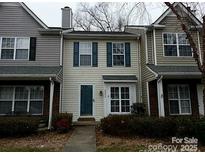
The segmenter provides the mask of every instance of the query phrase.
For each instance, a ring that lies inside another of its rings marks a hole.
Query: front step
[[[73,122],[73,125],[76,126],[95,126],[96,124],[95,118],[91,117],[87,117],[83,118],[85,117],[80,117],[77,122]]]

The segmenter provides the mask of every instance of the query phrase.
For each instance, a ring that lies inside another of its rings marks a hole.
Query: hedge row
[[[164,118],[142,117],[138,117],[130,115],[111,115],[101,120],[101,128],[103,132],[111,135],[120,136],[138,136],[154,138],[163,138],[175,136],[182,137],[196,137],[201,138],[201,141],[205,139],[205,127],[205,119],[197,119],[190,117],[178,117],[172,118],[168,117]]]
[[[10,116],[12,117],[0,117],[0,136],[14,136],[19,135],[23,136],[26,135],[31,134],[37,131],[40,119],[39,117],[22,117],[24,116],[18,117],[14,117]]]

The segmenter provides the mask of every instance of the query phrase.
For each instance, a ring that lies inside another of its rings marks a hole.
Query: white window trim
[[[163,51],[163,56],[166,57],[173,57],[188,58],[192,58],[193,56],[193,51],[191,56],[180,56],[179,51],[179,45],[182,45],[187,46],[191,44],[179,44],[178,41],[178,35],[181,34],[186,34],[181,32],[181,33],[166,32],[164,32],[162,33],[162,37]],[[177,56],[169,56],[165,55],[165,50],[164,46],[166,45],[176,45],[177,47]],[[164,34],[175,34],[176,38],[176,44],[164,44]]]
[[[189,85],[185,84],[168,84],[170,85],[177,86],[177,89],[178,99],[169,99],[168,97],[169,111],[170,116],[171,115],[191,115],[192,113],[191,99],[190,96],[190,89]],[[181,99],[180,97],[180,93],[179,86],[187,86],[189,89],[189,98],[185,99]],[[177,100],[178,101],[179,109],[179,113],[177,114],[176,113],[174,114],[170,112],[170,102],[169,101],[172,100]],[[181,110],[181,101],[184,100],[188,100],[190,104],[190,113],[182,113]]]
[[[117,85],[116,86],[112,85],[114,86],[110,86],[110,103],[109,101],[110,105],[110,114],[130,114],[131,112],[131,104],[132,106],[131,99],[131,90],[130,86],[122,85],[121,86]],[[112,112],[111,109],[111,100],[119,100],[119,112]],[[122,107],[121,109],[122,105],[122,100],[129,100],[130,107],[130,111],[128,112],[122,112]],[[122,99],[121,96],[121,88],[124,87],[128,87],[129,89],[129,99]],[[111,96],[111,88],[113,87],[118,87],[119,89],[119,98],[117,99],[112,99]]]
[[[125,57],[125,42],[112,42],[112,67],[124,67],[126,66],[125,62],[126,64]],[[124,50],[124,54],[113,54],[113,44],[123,44]],[[123,55],[124,57],[124,65],[114,65],[114,55]]]
[[[82,67],[92,67],[93,66],[92,57],[93,57],[92,52],[92,42],[88,42],[86,41],[87,42],[82,41],[80,42],[79,43],[79,66]],[[91,45],[91,54],[81,54],[80,49],[80,44],[83,43],[87,43]],[[91,57],[91,65],[81,65],[80,61],[81,59],[80,55],[81,56],[82,55],[90,55]]]
[[[14,112],[15,105],[15,101],[19,99],[15,99],[15,91],[16,87],[24,87],[29,89],[28,92],[28,96],[29,98],[27,100],[27,111],[29,114],[30,105],[30,101],[34,101],[33,100],[37,101],[41,101],[43,102],[42,105],[42,112],[38,114],[30,114],[33,115],[43,115],[44,105],[44,96],[45,90],[44,86],[40,85],[28,85],[30,86],[26,85],[25,86],[23,85],[18,85],[12,86],[6,85],[4,86],[3,84],[1,87],[0,85],[0,89],[2,87],[8,87],[13,88],[13,96],[11,102],[12,100],[12,108],[11,112]],[[30,91],[31,87],[42,87],[43,89],[43,99],[30,99]],[[0,114],[1,115],[8,115],[6,114]],[[1,100],[0,98],[0,101],[3,101],[3,99]]]
[[[30,52],[30,37],[12,37],[4,36],[6,37],[2,36],[4,37],[0,37],[0,60],[7,60],[5,61],[13,60],[22,61],[29,60]],[[1,56],[2,48],[2,44],[3,38],[14,38],[15,40],[14,44],[14,48],[11,48],[15,50],[14,51],[13,59],[2,59]],[[17,47],[16,49],[17,41],[18,38],[24,38],[28,39],[28,43],[29,41],[28,46],[28,55],[27,59],[16,59],[16,53]]]

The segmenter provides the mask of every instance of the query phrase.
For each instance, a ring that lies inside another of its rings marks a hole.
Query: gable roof
[[[200,20],[189,10],[187,8],[182,2],[174,2],[173,5],[174,7],[179,6],[185,13],[190,15],[191,19],[198,25],[201,25],[202,24]],[[159,24],[168,14],[172,12],[172,11],[169,7],[154,23],[152,24]]]
[[[28,14],[31,15],[32,18],[43,27],[43,28],[48,29],[48,26],[34,13],[25,3],[21,2],[19,2],[19,3]]]

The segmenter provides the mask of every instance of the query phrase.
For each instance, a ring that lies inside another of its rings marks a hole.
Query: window
[[[130,111],[130,91],[129,87],[111,87],[110,89],[111,99],[110,103],[111,109],[111,113],[129,113]]]
[[[170,114],[176,115],[181,114],[181,115],[186,114],[191,114],[191,104],[190,95],[189,86],[187,85],[168,85],[168,99],[170,110]]]
[[[9,114],[13,112],[18,113],[26,113],[28,112],[32,114],[42,114],[43,97],[44,89],[42,86],[17,86],[15,87],[0,87],[0,114]]]
[[[13,60],[17,59],[21,59],[23,60],[28,59],[29,55],[29,38],[2,38],[1,40],[0,38],[0,43],[1,47],[0,45],[1,50],[0,53],[1,51],[0,57],[1,55],[1,59],[13,59]]]
[[[112,47],[113,52],[112,50],[113,60],[113,66],[124,66],[125,60],[125,50],[124,43],[113,43],[113,49]]]
[[[164,48],[165,56],[192,56],[192,53],[190,45],[187,39],[186,38],[186,34],[182,33],[165,33],[163,34],[164,44]]]
[[[89,42],[80,42],[79,47],[80,61],[80,66],[90,66],[92,65],[91,61],[92,63],[92,46],[90,45],[93,45]]]

